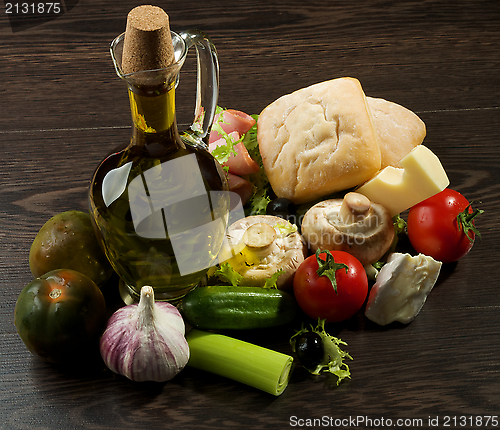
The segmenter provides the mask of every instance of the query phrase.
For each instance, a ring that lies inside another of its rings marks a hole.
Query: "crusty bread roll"
[[[287,198],[296,203],[309,202],[335,192],[353,187],[362,183],[373,177],[381,167],[381,153],[373,122],[361,84],[355,78],[338,78],[310,86],[281,97],[264,109],[259,116],[257,137],[265,171],[272,187],[277,196]]]
[[[381,152],[381,169],[388,166],[401,167],[399,162],[403,158],[415,147],[423,142],[426,135],[426,128],[424,122],[414,113],[408,109],[398,104],[379,98],[367,97],[368,105],[372,114],[375,127]]]

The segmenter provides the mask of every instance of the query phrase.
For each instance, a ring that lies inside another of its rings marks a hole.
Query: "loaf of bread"
[[[381,168],[381,159],[380,148],[366,98],[359,81],[352,78],[340,78],[316,84],[281,97],[264,109],[259,116],[257,137],[265,171],[276,196],[288,198],[297,204],[315,200],[331,193],[353,187],[370,179]]]
[[[388,166],[401,167],[399,162],[403,158],[415,147],[423,142],[426,135],[426,128],[424,122],[414,113],[408,109],[398,104],[379,98],[367,97],[368,106],[372,114],[375,127],[381,152],[381,169]]]
[[[281,97],[265,108],[260,114],[257,125],[257,137],[264,168],[275,194],[289,199],[298,204],[313,201],[339,191],[355,187],[372,178],[378,171],[387,166],[400,167],[399,161],[424,139],[426,132],[424,123],[414,113],[400,105],[378,98],[366,97],[358,79],[350,78],[339,78],[312,85]]]

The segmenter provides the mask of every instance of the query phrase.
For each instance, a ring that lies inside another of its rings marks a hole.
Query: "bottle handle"
[[[179,34],[185,42],[187,50],[193,46],[196,48],[197,58],[197,91],[194,121],[189,130],[183,132],[183,137],[192,143],[201,144],[208,148],[208,140],[217,105],[219,90],[219,66],[217,53],[215,47],[207,35],[198,30],[187,30],[179,32]]]

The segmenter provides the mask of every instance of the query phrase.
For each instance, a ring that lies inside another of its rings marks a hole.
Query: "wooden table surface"
[[[500,425],[492,416],[500,416],[500,271],[499,267],[500,135],[500,2],[496,0],[438,0],[298,1],[208,2],[159,2],[169,14],[173,31],[197,27],[210,35],[218,50],[221,71],[219,105],[256,113],[280,96],[314,83],[342,76],[358,77],[367,95],[394,101],[416,112],[428,126],[425,143],[440,157],[453,187],[486,211],[476,222],[483,235],[468,256],[456,264],[444,265],[439,279],[418,317],[410,324],[381,328],[369,323],[362,314],[345,323],[326,327],[349,344],[352,378],[336,386],[334,377],[313,377],[297,366],[286,391],[278,398],[240,384],[188,368],[166,385],[135,384],[101,367],[64,372],[30,354],[18,336],[12,318],[18,293],[32,278],[28,264],[29,247],[40,227],[53,215],[69,209],[87,210],[87,190],[93,170],[111,148],[129,138],[131,121],[126,89],[114,72],[109,53],[109,42],[125,29],[126,15],[137,4],[131,0],[68,1],[60,17],[47,22],[29,22],[18,16],[11,23],[3,8],[0,20],[0,66],[1,90],[0,141],[2,166],[0,172],[0,276],[2,295],[0,306],[0,429],[62,429],[245,428],[330,427],[349,428],[422,427],[494,428]],[[195,60],[192,53],[182,71],[177,100],[180,129],[188,125],[194,106]],[[292,328],[245,337],[276,350],[291,354],[288,341]]]

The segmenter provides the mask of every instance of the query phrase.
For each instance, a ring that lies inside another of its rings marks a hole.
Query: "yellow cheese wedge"
[[[385,206],[393,216],[432,196],[445,189],[449,184],[449,179],[438,157],[429,149],[422,145],[418,145],[400,161],[402,168],[397,168],[390,166],[386,167],[370,180],[356,190],[367,197],[372,201]]]

